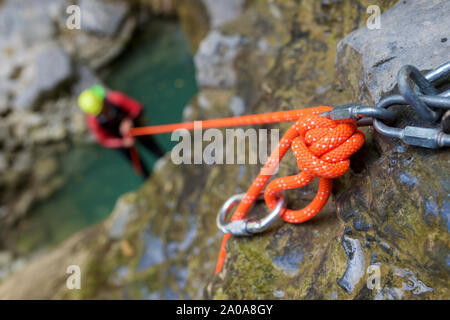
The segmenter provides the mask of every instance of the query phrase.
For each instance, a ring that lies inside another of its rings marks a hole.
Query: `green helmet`
[[[79,95],[78,99],[78,103],[81,110],[88,114],[96,116],[102,111],[103,105],[103,100],[105,96],[105,91],[103,87],[97,85],[85,90]]]
[[[106,94],[105,91],[104,87],[100,85],[95,85],[91,87],[91,90],[98,96],[102,99],[104,99]]]

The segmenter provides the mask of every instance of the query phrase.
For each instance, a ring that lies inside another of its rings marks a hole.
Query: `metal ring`
[[[237,194],[232,196],[227,200],[225,202],[219,211],[216,221],[218,227],[221,231],[225,233],[229,233],[226,228],[227,223],[226,222],[226,217],[230,209],[236,204],[241,201],[242,201],[245,196],[245,192],[241,194]]]
[[[448,90],[437,96],[420,96],[420,99],[425,102],[428,106],[435,108],[450,109],[450,90]]]
[[[450,108],[450,89],[435,96],[420,96],[418,97],[427,103],[427,104],[432,105],[437,108]],[[399,128],[391,127],[385,124],[380,120],[375,118],[373,121],[373,127],[379,134],[393,138],[402,139],[403,129]],[[387,97],[381,100],[377,105],[377,107],[382,108],[387,108],[393,105],[399,105],[407,103],[402,95],[396,94]],[[443,145],[448,146],[448,139],[447,137],[444,143],[443,141]]]
[[[285,208],[285,198],[281,192],[279,195],[279,199],[277,204],[273,210],[268,215],[261,219],[249,221],[250,220],[245,219],[233,221],[226,223],[226,218],[228,213],[234,206],[236,204],[244,199],[245,193],[241,194],[238,194],[231,197],[226,201],[219,211],[216,221],[218,227],[222,232],[231,234],[236,236],[248,236],[253,234],[262,232],[279,219],[283,209]],[[259,194],[258,200],[263,198],[263,194]]]
[[[361,119],[363,116],[366,117],[370,117],[382,120],[388,121],[392,121],[394,120],[396,115],[393,111],[382,108],[371,106],[357,106],[353,111],[354,114],[357,119]]]
[[[425,77],[426,79],[436,86],[449,79],[450,77],[450,61],[449,61],[435,68],[426,74]]]
[[[435,111],[430,108],[419,98],[419,94],[421,93],[428,95],[436,95],[440,92],[422,75],[418,69],[410,65],[405,65],[398,71],[398,87],[401,94],[409,105],[410,104],[423,119],[433,122],[437,121],[441,115],[441,111]],[[420,92],[417,92],[415,86],[419,86]]]
[[[426,103],[429,107],[430,106],[434,108],[445,109],[450,109],[450,89],[443,92],[438,95],[431,96],[423,95],[418,95],[419,99]],[[380,100],[377,105],[376,108],[386,109],[394,105],[404,105],[408,104],[404,97],[398,94],[394,94],[386,97]]]
[[[385,124],[381,121],[377,119],[373,119],[373,127],[375,131],[384,136],[386,136],[392,138],[402,139],[402,133],[403,129],[394,127],[391,127]]]
[[[418,95],[418,98],[423,101],[427,105],[436,108],[441,108],[445,109],[450,107],[449,99],[450,97],[450,90],[447,90],[437,95],[428,96],[424,95]],[[423,77],[428,81],[434,84],[438,84],[447,79],[450,75],[450,61],[428,72],[424,77],[419,73]],[[382,135],[394,138],[403,139],[403,129],[388,126],[381,121],[375,118],[373,121],[373,126],[376,131]],[[397,94],[383,98],[377,105],[377,107],[385,109],[393,105],[397,105],[408,104],[404,96]],[[441,145],[446,146],[450,144],[448,136],[448,135],[441,141]]]

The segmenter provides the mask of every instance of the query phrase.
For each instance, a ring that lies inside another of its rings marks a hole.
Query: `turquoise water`
[[[118,197],[127,192],[138,188],[143,180],[135,175],[129,163],[117,152],[96,146],[75,147],[62,158],[64,176],[67,181],[64,187],[52,197],[39,205],[31,212],[30,217],[22,222],[12,236],[18,253],[27,253],[43,246],[55,245],[74,233],[107,217],[112,210]],[[197,91],[193,62],[185,37],[177,23],[169,21],[155,21],[137,35],[130,47],[111,67],[105,76],[105,82],[110,88],[122,91],[143,103],[149,124],[159,124],[181,121],[183,108]],[[175,143],[170,141],[170,135],[159,135],[156,140],[167,152]],[[146,163],[149,168],[155,164],[156,158],[141,148]]]
[[[114,71],[107,76],[106,83],[112,88],[118,89],[137,99],[143,103],[149,124],[161,124],[181,121],[183,108],[197,91],[193,61],[186,39],[179,25],[174,22],[155,21],[149,26],[148,30],[140,34],[129,50],[133,52],[120,60],[113,67]],[[168,150],[176,144],[170,141],[170,134],[156,136],[157,141]]]

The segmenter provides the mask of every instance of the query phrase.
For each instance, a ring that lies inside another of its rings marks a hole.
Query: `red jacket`
[[[114,135],[104,128],[100,124],[96,116],[86,115],[86,119],[88,127],[90,131],[95,137],[98,142],[103,146],[109,148],[119,148],[123,147],[123,142],[121,137]],[[142,108],[141,104],[137,101],[131,98],[120,92],[116,91],[108,91],[106,98],[110,103],[123,110],[131,119],[135,119],[141,112]]]

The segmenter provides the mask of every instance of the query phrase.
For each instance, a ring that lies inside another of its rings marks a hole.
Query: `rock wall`
[[[77,1],[63,1],[47,0],[39,1],[7,0],[0,3],[0,27],[2,34],[0,41],[0,140],[0,229],[5,230],[24,215],[37,200],[44,199],[50,195],[64,183],[59,173],[59,155],[66,150],[70,142],[87,140],[84,117],[79,111],[76,104],[76,94],[89,85],[100,82],[92,69],[102,67],[108,63],[120,52],[131,36],[136,24],[136,18],[130,15],[131,7],[127,2]],[[79,4],[81,11],[81,30],[71,30],[66,27],[66,21],[69,16],[66,10],[70,4]]]
[[[209,31],[226,23],[235,19],[241,15],[249,1],[243,0],[177,0],[177,12],[180,23],[184,29],[185,33],[189,39],[193,52],[196,52],[200,43]]]
[[[60,173],[59,156],[75,143],[89,143],[94,140],[87,134],[84,116],[77,107],[76,99],[79,92],[90,85],[102,82],[97,74],[119,56],[129,42],[137,28],[156,15],[173,16],[177,14],[177,6],[173,0],[144,0],[140,1],[106,0],[45,0],[41,1],[8,0],[0,2],[0,29],[2,34],[0,44],[0,129],[0,251],[5,245],[4,232],[25,216],[36,202],[47,198],[65,183]],[[67,11],[72,4],[80,7],[81,29],[69,29],[67,24],[74,11]]]
[[[65,183],[59,172],[59,155],[73,143],[94,141],[86,132],[84,117],[79,111],[76,104],[77,94],[86,87],[101,82],[96,71],[106,66],[124,50],[137,27],[155,16],[181,16],[183,21],[189,21],[189,17],[195,17],[194,23],[184,23],[196,27],[187,33],[193,35],[191,43],[194,49],[211,25],[217,25],[217,11],[214,16],[202,1],[146,0],[125,1],[121,0],[86,0],[68,1],[46,0],[29,3],[25,0],[7,0],[0,3],[0,27],[2,34],[0,41],[0,138],[0,231],[8,228],[28,213],[33,204],[48,197]],[[81,16],[81,30],[69,29],[66,24],[70,14],[66,9],[71,5],[79,5]],[[241,9],[242,1],[233,1],[229,9],[224,1],[218,1],[220,8],[225,14],[223,22],[233,18]],[[0,235],[0,249],[3,241]]]
[[[367,143],[352,159],[352,170],[334,182],[333,197],[321,213],[310,221],[299,225],[282,223],[280,227],[251,238],[232,238],[227,245],[228,255],[222,273],[214,276],[214,268],[222,235],[215,226],[216,212],[229,196],[245,191],[260,169],[257,165],[173,165],[168,154],[159,162],[152,177],[141,189],[120,198],[111,216],[107,221],[79,234],[49,254],[33,262],[29,266],[0,285],[0,298],[113,298],[174,299],[178,298],[277,299],[449,299],[449,217],[448,150],[428,150],[406,146],[400,142],[379,137],[369,128],[365,128]],[[424,70],[448,60],[448,45],[440,39],[448,38],[446,22],[441,13],[449,11],[449,1],[380,1],[383,30],[369,30],[365,27],[366,9],[371,2],[355,0],[327,1],[306,1],[249,1],[240,16],[227,23],[213,27],[200,45],[195,59],[201,90],[186,109],[185,120],[214,118],[256,112],[264,112],[327,104],[333,106],[350,102],[374,103],[394,90],[392,80],[401,64],[410,63]],[[288,192],[289,208],[304,207],[314,196],[317,184],[309,187]],[[70,291],[65,289],[65,269],[70,264],[79,264],[82,270],[82,290]],[[398,23],[409,19],[431,38],[427,41],[408,40],[389,31],[395,26],[400,36],[414,25]],[[367,285],[369,265],[380,267],[380,288],[370,289]],[[279,171],[280,176],[297,173],[294,158],[284,159]],[[253,211],[256,216],[266,213],[265,205],[257,205]],[[376,44],[384,51],[386,42],[391,52],[377,56]],[[418,59],[417,51],[429,55],[429,59]],[[51,275],[27,281],[34,274]],[[398,125],[414,120],[404,117]],[[285,131],[289,124],[278,125]],[[415,48],[407,51],[406,44]]]

